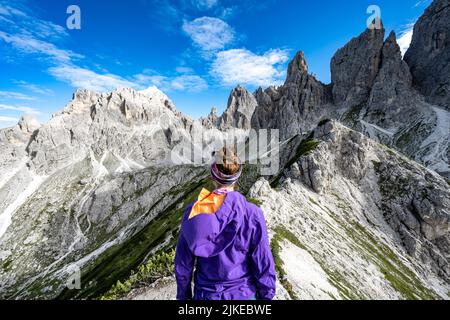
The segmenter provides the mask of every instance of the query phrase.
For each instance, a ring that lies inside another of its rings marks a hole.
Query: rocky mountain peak
[[[233,89],[228,100],[226,111],[224,112],[218,120],[218,126],[220,130],[225,130],[233,128],[237,128],[246,130],[250,130],[251,126],[251,119],[257,105],[257,102],[254,96],[243,87],[239,85]]]
[[[75,113],[83,113],[89,111],[89,107],[97,103],[102,94],[97,92],[85,89],[77,89],[74,93],[72,97],[72,101],[60,112],[55,115],[67,113],[68,114]]]
[[[397,60],[402,60],[402,57],[400,48],[397,42],[397,37],[395,31],[391,31],[386,39],[384,44],[383,47],[383,57],[390,57]]]
[[[303,51],[298,51],[293,60],[289,63],[286,82],[297,82],[297,79],[304,76],[308,74],[308,66]]]
[[[402,121],[403,117],[408,116],[410,120],[418,116],[421,110],[417,110],[417,105],[420,101],[415,93],[412,89],[412,77],[407,64],[402,58],[401,51],[397,42],[395,33],[391,32],[385,42],[381,50],[381,61],[380,68],[372,86],[366,109],[364,115],[364,120],[389,130],[394,130]]]
[[[41,127],[41,125],[39,122],[34,116],[25,114],[27,115],[22,116],[17,125],[18,127],[21,131],[22,132],[26,134],[30,134]]]
[[[217,126],[219,117],[217,115],[217,109],[216,107],[212,107],[210,112],[208,116],[205,119],[204,117],[200,118],[200,121],[203,126],[209,129],[210,129]]]
[[[449,27],[450,23],[450,1],[446,0],[434,0],[424,13],[415,24],[413,36],[411,44],[404,58],[411,70],[415,87],[424,95],[427,97],[428,101],[450,110],[450,31]]]
[[[379,69],[381,62],[381,52],[384,42],[385,29],[367,29],[357,37],[353,39],[342,48],[338,50],[331,60],[331,75],[333,86],[333,94],[334,102],[339,104],[346,102],[350,104],[356,105],[360,104],[366,100]]]
[[[412,70],[402,58],[393,32],[384,41],[384,29],[366,30],[337,52],[332,61],[332,85],[325,85],[309,74],[304,54],[299,51],[290,64],[285,85],[257,90],[253,95],[239,85],[231,92],[226,111],[218,118],[215,108],[202,121],[193,121],[176,110],[169,98],[154,86],[140,92],[122,87],[107,94],[78,89],[68,106],[42,126],[30,118],[23,118],[15,128],[0,129],[0,298],[91,298],[128,273],[145,258],[170,249],[179,229],[180,211],[188,199],[195,198],[208,175],[204,167],[193,165],[188,153],[179,156],[187,162],[173,166],[173,151],[186,139],[190,149],[194,134],[207,128],[206,138],[223,138],[236,128],[245,142],[249,129],[280,129],[280,170],[268,181],[252,169],[243,171],[241,179],[249,189],[248,195],[260,202],[281,262],[278,266],[284,277],[278,287],[294,299],[447,299],[450,286],[450,191],[445,177],[449,178],[450,112],[436,105],[447,106],[448,54],[448,0],[435,0],[416,25],[413,44],[406,58]],[[91,280],[80,290],[66,290],[67,279],[76,265]]]

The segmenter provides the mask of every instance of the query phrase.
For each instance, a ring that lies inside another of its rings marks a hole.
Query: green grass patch
[[[247,201],[254,204],[259,207],[262,207],[260,206],[264,203],[263,202],[257,199],[252,198],[250,197],[246,197]]]
[[[274,230],[275,234],[271,242],[271,246],[277,273],[281,283],[288,292],[292,299],[298,299],[289,281],[285,279],[285,273],[283,267],[283,262],[280,257],[280,253],[281,249],[280,242],[286,240],[297,246],[297,247],[306,251],[313,257],[327,275],[330,282],[339,292],[344,299],[359,300],[364,298],[358,293],[358,290],[350,284],[346,280],[341,274],[328,268],[324,262],[318,257],[320,257],[318,253],[312,251],[300,242],[300,240],[290,231],[283,226],[277,226]],[[331,298],[336,300],[336,297],[330,294]]]
[[[103,300],[116,300],[126,295],[133,289],[142,286],[150,284],[160,278],[172,275],[174,267],[175,249],[173,249],[168,252],[161,252],[151,257],[148,261],[137,268],[137,271],[132,271],[131,275],[126,281],[122,282],[119,279],[116,284],[98,299]]]
[[[274,260],[275,268],[279,280],[281,284],[287,291],[291,299],[298,300],[298,298],[293,288],[291,283],[287,280],[285,272],[283,268],[284,264],[280,256],[281,248],[280,242],[283,240],[283,237],[277,233],[273,237],[270,244]]]
[[[271,187],[272,187],[274,188],[278,186],[282,176],[285,169],[289,168],[303,156],[307,156],[308,155],[312,152],[319,146],[321,142],[313,139],[311,138],[307,138],[302,141],[297,148],[294,155],[285,165],[278,175],[273,178],[270,183]]]
[[[136,270],[144,261],[149,252],[158,245],[162,243],[170,236],[171,240],[165,247],[166,251],[175,246],[177,239],[181,221],[186,206],[191,202],[195,201],[202,187],[211,188],[212,184],[208,178],[203,178],[185,185],[181,185],[174,189],[167,192],[169,193],[176,194],[180,201],[175,201],[168,207],[154,218],[140,231],[123,244],[114,246],[105,251],[93,264],[88,266],[82,270],[82,290],[73,290],[65,289],[58,297],[58,299],[90,299],[98,297],[110,290],[113,285],[116,285],[118,280],[124,283],[130,278],[132,270]],[[184,204],[180,209],[178,206],[181,202]]]
[[[425,287],[412,270],[407,267],[389,247],[378,241],[361,225],[359,223],[351,222],[350,224],[351,228],[347,228],[347,232],[372,256],[374,262],[379,268],[382,273],[391,284],[405,299],[412,300],[422,299],[427,300],[433,300],[437,298],[436,293]]]
[[[290,242],[300,248],[307,251],[307,249],[298,239],[294,234],[283,226],[276,226],[274,230],[275,234],[277,235],[282,239],[288,240]]]

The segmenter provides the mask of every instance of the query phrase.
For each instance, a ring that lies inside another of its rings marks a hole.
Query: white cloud
[[[402,56],[404,56],[410,45],[412,40],[414,24],[410,24],[406,26],[400,34],[397,40],[397,42],[399,46],[402,53]]]
[[[3,25],[0,23],[2,29],[8,28],[8,30],[21,35],[35,37],[46,40],[59,40],[67,37],[68,35],[66,29],[61,26],[45,20],[40,19],[27,13],[25,9],[20,9],[0,3],[0,19]]]
[[[211,72],[224,86],[234,86],[238,84],[246,85],[263,86],[274,85],[280,83],[285,75],[285,68],[284,63],[288,61],[289,57],[287,50],[276,49],[268,51],[262,55],[258,55],[246,49],[234,49],[220,52],[219,52],[216,59],[212,65]]]
[[[205,90],[209,87],[208,86],[205,80],[199,76],[195,75],[182,75],[177,77],[176,77],[170,81],[170,87],[174,90],[180,91],[197,92]]]
[[[164,76],[154,73],[149,74],[148,72],[144,71],[144,73],[135,75],[134,80],[143,87],[155,86],[164,91],[163,87],[165,87],[166,86],[168,81],[168,77]]]
[[[28,100],[26,101],[36,100],[36,98],[34,97],[32,97],[22,93],[9,91],[0,91],[0,98],[5,99]]]
[[[43,58],[50,63],[51,67],[47,71],[57,79],[68,83],[74,87],[78,87],[98,91],[109,91],[121,86],[128,87],[136,87],[136,84],[129,81],[117,75],[106,73],[100,74],[88,69],[77,66],[74,61],[85,57],[70,50],[61,49],[54,43],[57,37],[53,33],[57,34],[64,33],[63,28],[48,21],[40,20],[30,16],[22,11],[10,7],[0,6],[0,16],[14,16],[22,15],[22,23],[21,27],[8,26],[9,33],[0,30],[0,39],[9,44],[21,54],[28,54],[35,55],[39,58]],[[18,84],[36,93],[47,94],[52,94],[51,90],[41,88],[35,85],[29,84],[23,82]],[[24,100],[26,96],[15,95],[4,93],[3,96],[16,99]],[[27,24],[33,26],[33,32],[28,32],[23,26]]]
[[[0,15],[11,17],[14,16],[26,17],[26,14],[22,11],[16,8],[11,7],[2,3],[0,3]]]
[[[214,7],[218,4],[218,0],[191,0],[192,4],[201,10],[208,10],[213,8]]]
[[[420,6],[427,5],[432,1],[430,0],[419,0],[415,3],[414,7],[418,7]]]
[[[0,5],[0,18],[6,19],[7,26],[6,31],[0,31],[0,39],[9,44],[20,54],[34,55],[39,59],[48,62],[48,73],[57,79],[67,83],[76,88],[83,88],[100,92],[111,91],[118,87],[127,87],[139,89],[153,85],[167,91],[184,91],[195,92],[205,90],[208,86],[206,81],[194,73],[192,69],[185,67],[178,68],[176,74],[168,76],[149,72],[144,72],[133,77],[124,77],[110,73],[97,65],[99,72],[77,65],[76,61],[85,57],[70,50],[62,49],[56,44],[59,39],[51,33],[66,32],[52,22],[37,19],[20,10]],[[193,38],[197,45],[205,47],[205,50],[218,50],[223,48],[233,37],[231,28],[224,22],[219,19],[204,17],[185,24],[186,30]],[[17,81],[17,85],[39,94],[53,94],[51,90],[21,81]],[[9,92],[3,92],[3,97],[25,100],[28,96]],[[217,1],[209,0],[196,1],[203,6],[214,6]],[[16,26],[9,18],[21,15],[20,24]],[[25,24],[32,26],[33,31],[29,32],[24,28]],[[214,43],[207,43],[207,36],[212,36],[211,41],[215,36]],[[160,3],[169,3],[163,0]]]
[[[180,66],[181,67],[177,67],[176,70],[177,73],[185,74],[188,73],[192,73],[194,72],[192,68]]]
[[[237,13],[235,12],[239,10],[235,7],[224,7],[226,8],[221,8],[221,13],[220,11],[219,17],[222,19],[227,19],[231,17]]]
[[[22,106],[16,106],[10,105],[0,104],[0,110],[6,110],[11,111],[22,112],[28,114],[32,114],[37,115],[41,114],[41,112],[33,108]]]
[[[201,17],[189,22],[184,22],[183,27],[182,26],[184,32],[189,35],[193,42],[204,51],[209,52],[217,51],[223,49],[234,41],[234,31],[227,23],[220,19],[209,17]]]
[[[54,95],[54,91],[50,89],[44,88],[38,85],[29,83],[25,81],[15,81],[13,82],[21,87],[31,91],[38,94],[45,95]]]
[[[17,123],[19,119],[17,118],[5,116],[0,116],[0,123],[4,122],[9,124],[13,123],[11,124],[15,124]]]
[[[10,44],[17,49],[23,53],[36,54],[40,54],[50,58],[54,61],[61,62],[68,62],[75,58],[81,58],[84,57],[69,50],[65,50],[57,48],[54,44],[34,38],[30,36],[18,35],[10,34],[0,31],[0,39]]]
[[[197,75],[193,74],[178,74],[171,76],[167,76],[156,74],[153,72],[146,72],[148,73],[139,74],[134,76],[135,81],[142,87],[146,87],[155,86],[161,90],[165,92],[178,91],[195,92],[199,92],[207,89],[208,85],[206,81],[201,77]]]
[[[58,65],[60,66],[53,67],[49,69],[50,74],[60,80],[68,83],[74,87],[79,88],[83,88],[95,91],[104,92],[112,90],[118,87],[126,87],[135,88],[136,84],[114,74],[100,74],[88,69],[83,68],[73,65]]]

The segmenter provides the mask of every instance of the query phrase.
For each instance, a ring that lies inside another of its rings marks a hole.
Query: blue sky
[[[305,51],[310,71],[327,84],[330,80],[329,62],[335,51],[366,28],[368,5],[379,5],[385,29],[396,31],[404,48],[408,47],[412,25],[432,0],[345,0],[340,1],[274,0],[78,0],[22,0],[10,1],[0,0],[0,127],[12,126],[23,113],[34,114],[42,123],[67,104],[76,88],[81,87],[99,91],[110,91],[118,86],[128,86],[141,90],[155,84],[172,99],[179,110],[195,118],[208,114],[213,105],[221,111],[225,109],[228,96],[232,88],[240,84],[252,91],[260,86],[277,85],[284,81],[287,65],[298,50]],[[81,11],[81,30],[69,30],[65,22],[69,16],[66,12],[69,5],[78,5]]]

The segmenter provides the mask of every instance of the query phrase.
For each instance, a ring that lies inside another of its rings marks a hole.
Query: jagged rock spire
[[[420,18],[415,26],[411,44],[404,58],[410,67],[414,83],[421,93],[424,94],[431,103],[440,105],[450,111],[450,28],[450,1],[446,0],[435,0]]]
[[[308,74],[308,66],[303,51],[298,51],[296,55],[293,60],[289,63],[286,82],[297,82],[298,78],[304,76]]]
[[[243,87],[239,85],[234,89],[233,89],[228,100],[227,108],[218,121],[218,127],[223,130],[234,128],[232,127],[247,130],[251,129],[251,119],[257,105],[257,102],[254,96],[250,93]]]
[[[360,35],[352,40],[342,48],[338,50],[331,60],[331,75],[333,86],[333,94],[334,102],[339,104],[345,102],[353,105],[357,105],[367,100],[367,99],[381,63],[381,57],[384,40],[385,31],[383,27],[382,29],[367,29]]]
[[[27,134],[31,134],[32,133],[40,127],[41,125],[37,119],[31,115],[27,114],[21,117],[17,125],[22,132]]]

